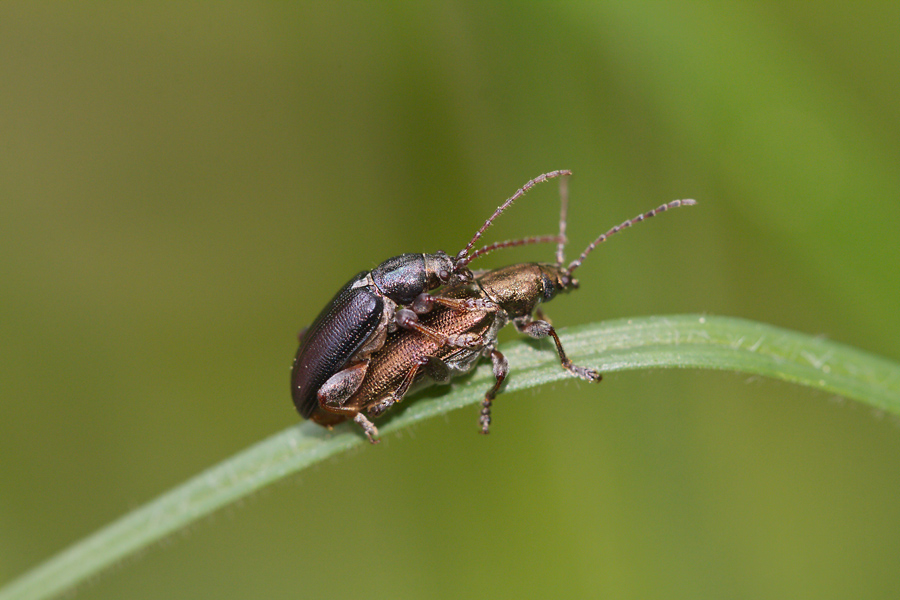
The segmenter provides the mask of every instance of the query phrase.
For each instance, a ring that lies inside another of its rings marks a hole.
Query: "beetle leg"
[[[392,393],[392,397],[396,402],[400,402],[406,394],[414,381],[419,369],[429,363],[431,357],[422,357],[417,360],[415,365],[407,372],[397,389]]]
[[[469,311],[473,310],[490,311],[496,311],[500,309],[498,305],[486,298],[447,298],[426,293],[421,293],[410,306],[410,309],[418,315],[425,314],[431,311],[436,304],[450,308],[457,311]]]
[[[415,331],[434,340],[442,346],[447,346],[463,348],[478,348],[484,345],[484,337],[478,334],[472,333],[466,333],[447,335],[419,323],[417,314],[409,309],[401,308],[396,311],[395,318],[401,327]]]
[[[495,382],[494,386],[487,392],[482,403],[482,407],[479,421],[481,425],[481,434],[488,434],[491,421],[491,407],[498,391],[508,374],[509,369],[507,360],[503,354],[497,350],[492,348],[490,354]]]
[[[372,422],[354,407],[344,407],[343,403],[358,389],[365,375],[368,365],[368,361],[355,364],[335,374],[318,390],[317,395],[319,406],[323,411],[348,417],[352,417],[354,421],[360,425],[369,441],[374,444],[378,442],[378,431]]]
[[[343,405],[359,388],[365,376],[368,366],[368,361],[363,361],[349,366],[330,377],[317,391],[318,405],[325,411],[337,414],[347,415],[356,414],[356,409],[343,408]]]
[[[416,360],[416,364],[405,374],[403,379],[395,390],[385,397],[377,401],[366,409],[369,414],[376,417],[381,414],[396,403],[401,402],[414,381],[419,369],[430,362],[430,357],[424,357]]]
[[[514,324],[517,330],[528,335],[533,338],[538,339],[544,338],[548,336],[552,337],[556,345],[562,367],[574,375],[582,379],[589,381],[600,381],[602,377],[599,372],[593,369],[576,365],[567,357],[564,351],[560,340],[555,330],[547,321],[541,320],[534,320],[529,316],[514,319]]]
[[[359,411],[354,417],[354,421],[360,425],[364,431],[370,443],[375,444],[379,443],[378,437],[378,431],[374,424]]]

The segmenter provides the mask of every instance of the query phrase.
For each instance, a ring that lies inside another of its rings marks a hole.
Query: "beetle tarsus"
[[[480,433],[488,434],[491,421],[491,409],[493,401],[506,378],[509,371],[508,361],[503,354],[493,347],[490,352],[493,374],[495,378],[495,383],[490,390],[488,390],[482,403],[481,415],[479,420],[482,428]]]
[[[573,364],[570,360],[562,366],[573,375],[584,380],[594,382],[598,382],[602,380],[602,375],[594,369]]]
[[[379,443],[378,435],[378,431],[374,424],[361,412],[354,417],[354,421],[360,425],[364,431],[370,443],[375,444]]]
[[[479,421],[481,426],[480,433],[486,435],[490,433],[489,429],[491,421],[491,409],[492,401],[486,398],[482,402],[482,407]]]
[[[546,337],[552,337],[556,345],[561,364],[563,368],[573,375],[587,381],[597,382],[602,379],[601,374],[594,369],[576,365],[567,357],[557,333],[555,329],[546,320],[522,320],[516,323],[516,327],[521,331],[536,339],[540,339]]]

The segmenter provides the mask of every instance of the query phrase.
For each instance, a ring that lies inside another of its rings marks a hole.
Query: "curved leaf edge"
[[[568,355],[574,361],[607,372],[648,368],[703,368],[735,371],[775,378],[850,398],[882,411],[900,415],[900,364],[830,340],[741,319],[703,315],[679,315],[628,319],[591,324],[559,331]],[[128,556],[224,506],[282,478],[366,442],[351,422],[329,431],[307,422],[290,427],[240,452],[115,521],[0,588],[0,600],[48,598],[72,588]],[[445,393],[418,400],[379,427],[384,437],[418,422],[480,401],[492,377],[490,366],[481,365],[473,375],[457,383]],[[568,377],[551,347],[529,341],[519,341],[502,346],[513,372],[504,391],[508,393]]]

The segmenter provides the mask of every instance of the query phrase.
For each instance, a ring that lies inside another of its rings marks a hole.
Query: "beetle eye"
[[[451,276],[450,272],[445,269],[441,269],[438,274],[439,277],[441,281],[445,282],[449,280]]]

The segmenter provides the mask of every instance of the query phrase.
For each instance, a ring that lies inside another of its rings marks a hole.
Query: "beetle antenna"
[[[571,171],[567,170],[558,170],[543,174],[531,180],[524,185],[501,205],[496,210],[485,222],[470,241],[465,248],[458,253],[455,259],[458,266],[464,266],[470,262],[472,258],[468,258],[468,254],[476,242],[490,226],[494,220],[512,204],[516,200],[521,197],[533,187],[550,179],[558,177],[571,175]]]
[[[568,178],[561,178],[559,182],[561,207],[560,212],[559,230],[558,243],[556,257],[558,265],[563,265],[564,261],[564,254],[565,246],[567,241],[566,236],[568,197]]]
[[[581,265],[588,254],[598,245],[614,234],[633,225],[658,214],[677,207],[695,205],[696,201],[692,199],[683,199],[673,201],[637,216],[618,225],[601,235],[586,248],[579,258],[569,264],[566,270],[569,274]]]
[[[559,243],[561,238],[557,235],[543,235],[492,243],[481,248],[466,256],[457,263],[458,266],[466,266],[472,261],[479,257],[499,249],[535,244],[555,242]]]

